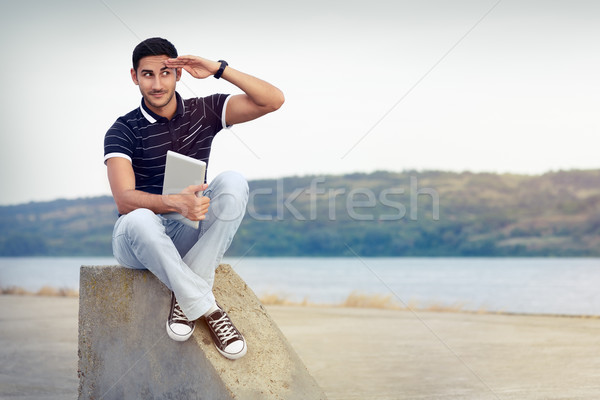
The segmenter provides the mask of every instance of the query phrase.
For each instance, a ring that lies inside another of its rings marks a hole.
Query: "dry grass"
[[[403,305],[395,301],[392,295],[369,294],[353,291],[344,301],[338,304],[332,304],[312,303],[306,298],[301,302],[292,301],[284,295],[268,293],[258,297],[262,304],[267,305],[300,306],[329,306],[353,308],[362,308],[385,309],[442,312],[464,312],[464,305],[460,303],[449,305],[434,303],[426,305],[419,305],[415,300]],[[486,313],[480,309],[479,313]]]
[[[79,297],[79,291],[69,288],[56,288],[48,286],[41,287],[37,292],[28,291],[20,287],[14,286],[4,288],[0,288],[0,294],[5,295],[34,295],[38,296],[59,297]]]
[[[46,286],[45,286],[40,289],[39,290],[36,294],[40,296],[57,296],[60,294],[59,293],[58,289],[52,287]]]
[[[385,296],[377,294],[370,295],[357,292],[352,292],[341,305],[342,307],[365,308],[390,309],[403,310],[413,310],[439,312],[464,312],[464,303],[458,303],[449,305],[438,303],[433,303],[422,305],[413,300],[405,304],[401,304],[394,300],[393,295],[387,295]]]
[[[10,295],[31,295],[32,293],[22,288],[15,286],[12,286],[0,289],[1,294]]]
[[[285,297],[280,296],[282,295],[267,293],[259,297],[260,302],[265,305],[294,305],[294,303],[290,301]]]
[[[69,297],[79,297],[79,291],[71,288],[63,288],[59,290],[59,294],[60,296]]]
[[[437,303],[433,303],[429,305],[419,309],[423,310],[435,312],[463,312],[464,310],[464,304],[460,303],[458,303],[451,305],[446,305]],[[476,313],[484,313],[481,309]]]
[[[310,306],[314,304],[308,302],[308,299],[305,297],[302,302],[291,301],[284,295],[269,293],[265,293],[259,297],[259,301],[264,305],[284,305],[288,306],[292,305],[297,306]]]
[[[395,309],[402,309],[403,307],[393,300],[392,296],[390,295],[385,296],[377,294],[373,295],[369,295],[354,291],[346,298],[346,299],[341,305],[342,307],[361,308]]]

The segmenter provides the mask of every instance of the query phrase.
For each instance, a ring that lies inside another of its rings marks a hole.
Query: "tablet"
[[[167,153],[162,195],[166,195],[179,193],[187,187],[191,185],[199,185],[205,183],[206,162],[168,150]],[[192,221],[178,213],[174,212],[161,215],[166,218],[178,220],[180,222],[197,229],[199,226],[199,221]],[[201,192],[195,193],[198,197],[203,196]]]

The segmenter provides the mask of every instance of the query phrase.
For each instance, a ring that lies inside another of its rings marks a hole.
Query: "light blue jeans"
[[[248,185],[243,176],[235,172],[225,172],[218,175],[209,185],[203,194],[211,199],[209,209],[204,220],[200,221],[199,229],[195,229],[142,208],[120,216],[115,225],[112,239],[113,253],[117,261],[124,266],[135,269],[148,269],[174,293],[182,309],[190,321],[194,320],[205,314],[216,302],[212,292],[215,270],[219,265],[237,230],[245,213],[248,196]]]

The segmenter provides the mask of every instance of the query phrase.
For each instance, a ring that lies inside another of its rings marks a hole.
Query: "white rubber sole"
[[[237,353],[233,354],[224,352],[221,350],[215,345],[215,347],[220,354],[227,358],[231,360],[235,360],[240,358],[244,356],[247,352],[247,345],[245,339],[243,340],[244,344],[244,345],[241,351]]]
[[[170,328],[168,320],[166,322],[166,328],[168,336],[173,340],[181,342],[185,341],[189,339],[193,333],[195,329],[195,325],[194,327],[189,334],[185,335],[180,335],[176,333]]]

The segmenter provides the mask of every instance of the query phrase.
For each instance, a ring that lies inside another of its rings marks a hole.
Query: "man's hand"
[[[214,75],[220,67],[220,63],[215,61],[208,60],[197,56],[187,55],[183,56],[180,56],[176,58],[171,58],[164,61],[165,66],[169,68],[182,68],[195,78],[202,79]]]
[[[202,185],[193,185],[189,186],[180,193],[176,195],[170,195],[166,196],[165,202],[171,203],[169,205],[177,209],[178,212],[190,220],[195,221],[204,220],[210,204],[210,198],[203,196],[197,198],[196,193],[204,190],[208,187],[207,183]]]

